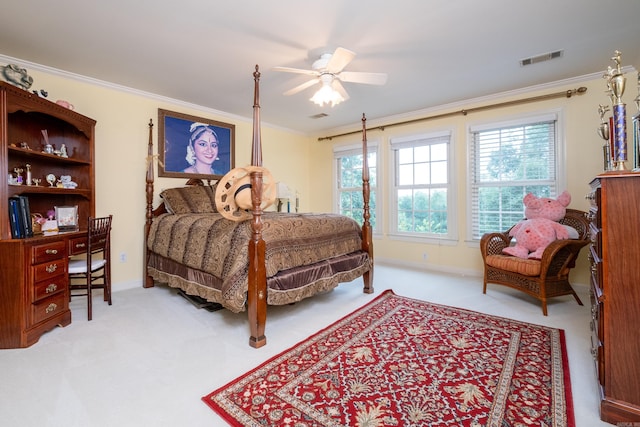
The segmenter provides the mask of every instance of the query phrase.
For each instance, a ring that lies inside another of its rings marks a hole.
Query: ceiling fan
[[[319,83],[323,84],[321,90],[330,88],[342,96],[343,100],[347,100],[349,96],[341,82],[369,84],[374,85],[385,85],[388,76],[384,73],[356,72],[342,71],[352,61],[356,54],[353,52],[344,48],[339,47],[332,53],[328,53],[321,55],[319,59],[314,62],[311,70],[286,67],[274,67],[273,70],[278,71],[302,74],[308,75],[314,78],[293,88],[285,92],[284,95],[293,95]]]

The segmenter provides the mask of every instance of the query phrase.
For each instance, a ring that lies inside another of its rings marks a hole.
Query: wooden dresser
[[[95,213],[94,142],[95,120],[4,82],[0,82],[0,171],[3,175],[0,185],[0,349],[26,347],[35,343],[43,333],[59,325],[66,326],[72,321],[69,308],[68,271],[68,255],[81,252],[86,243],[87,218]],[[77,206],[79,231],[46,236],[39,234],[32,237],[18,238],[12,234],[9,216],[9,199],[16,196],[28,199],[31,213],[38,213],[44,216],[56,206]],[[46,182],[47,175],[59,180],[64,175],[70,176],[77,186],[72,188]],[[21,184],[9,182],[8,176],[21,169]],[[45,133],[56,152],[45,152]],[[26,182],[28,176],[39,180],[38,184]],[[62,155],[63,144],[67,151],[67,156]]]
[[[591,183],[590,203],[591,235],[592,244],[590,248],[591,272],[592,349],[601,401],[600,406],[601,419],[612,424],[640,421],[640,185],[640,173],[608,173],[597,176]]]

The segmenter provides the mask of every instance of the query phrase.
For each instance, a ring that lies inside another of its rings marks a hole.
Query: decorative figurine
[[[57,100],[56,103],[61,106],[68,109],[73,110],[74,110],[74,105],[64,100]]]
[[[15,168],[14,169],[14,173],[15,172],[17,176],[16,177],[15,184],[20,185],[22,185],[23,181],[22,173],[24,170],[24,169],[17,167]]]
[[[73,181],[72,182],[72,177],[69,175],[62,175],[60,178],[59,182],[61,183],[63,188],[72,189],[78,188],[77,187],[77,183]]]
[[[9,64],[1,68],[3,76],[5,77],[6,81],[22,89],[27,90],[30,88],[33,82],[33,78],[27,74],[27,70],[23,68],[16,64]]]
[[[30,163],[25,165],[26,169],[26,185],[31,186],[32,184],[32,176],[31,167]]]
[[[55,175],[51,174],[49,174],[46,176],[46,180],[52,188],[53,187],[54,187],[56,183],[57,180]]]
[[[68,157],[66,145],[64,144],[62,144],[60,150],[60,156],[64,158],[66,158]]]

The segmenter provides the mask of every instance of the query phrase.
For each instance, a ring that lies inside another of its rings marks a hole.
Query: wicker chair
[[[502,253],[502,249],[510,245],[512,239],[508,230],[504,232],[488,233],[482,236],[480,246],[484,264],[484,275],[483,294],[487,292],[487,283],[501,284],[519,290],[536,298],[541,301],[543,314],[547,316],[547,298],[565,295],[573,295],[579,305],[583,305],[581,301],[569,282],[569,274],[575,263],[581,249],[589,243],[589,222],[586,216],[585,212],[567,208],[565,217],[559,222],[572,227],[578,232],[579,239],[556,240],[546,248],[540,260],[524,259],[511,256]]]

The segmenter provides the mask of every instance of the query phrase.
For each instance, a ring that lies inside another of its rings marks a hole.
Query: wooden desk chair
[[[81,296],[87,296],[88,321],[92,320],[92,291],[95,289],[103,289],[105,301],[112,306],[111,291],[110,237],[112,218],[112,214],[107,217],[103,217],[99,218],[89,217],[88,221],[87,240],[87,251],[86,256],[78,259],[73,259],[69,261],[70,297]],[[73,293],[74,290],[84,290],[84,293]],[[94,283],[97,281],[101,283]]]
[[[567,209],[565,217],[559,222],[565,225],[573,227],[578,233],[578,239],[557,240],[551,243],[545,250],[540,260],[530,259],[523,259],[503,254],[501,250],[510,245],[512,238],[509,234],[509,230],[502,232],[488,233],[481,237],[480,248],[484,263],[484,274],[483,293],[486,293],[488,283],[503,285],[519,290],[538,299],[541,303],[543,315],[547,316],[547,298],[568,295],[572,295],[578,304],[583,304],[569,282],[569,274],[575,263],[582,247],[590,243],[589,236],[589,222],[584,211]]]

